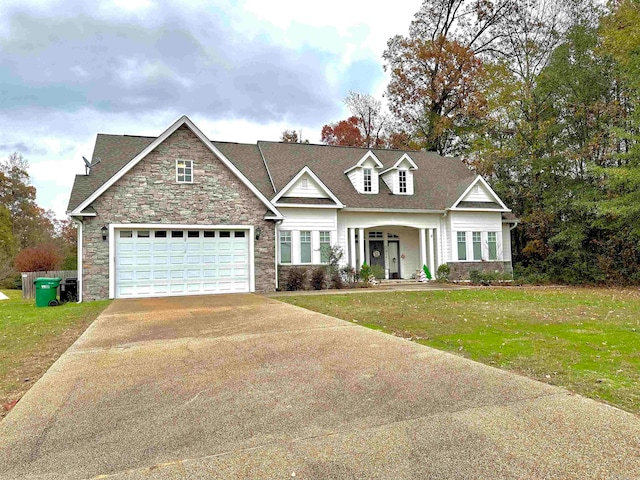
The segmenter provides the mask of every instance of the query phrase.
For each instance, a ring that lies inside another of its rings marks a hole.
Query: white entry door
[[[249,230],[184,230],[128,229],[115,229],[115,298],[158,297],[163,296],[250,292],[250,273],[249,234]]]

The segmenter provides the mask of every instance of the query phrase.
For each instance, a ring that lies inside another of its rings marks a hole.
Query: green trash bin
[[[34,279],[36,304],[37,307],[56,306],[59,304],[57,297],[57,290],[61,281],[61,278],[51,278],[42,277]]]

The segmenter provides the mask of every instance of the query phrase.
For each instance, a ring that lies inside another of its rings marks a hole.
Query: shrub
[[[373,265],[371,266],[370,267],[370,272],[371,276],[373,276],[377,279],[384,279],[385,277],[385,270],[382,266],[378,265]]]
[[[469,273],[469,277],[470,281],[474,284],[487,286],[504,281],[508,280],[512,280],[512,276],[508,273],[494,272],[484,272],[477,270],[472,270]]]
[[[441,264],[437,269],[436,273],[436,277],[437,281],[442,282],[449,282],[450,268],[448,264]]]
[[[348,265],[339,269],[339,274],[343,283],[346,283],[350,286],[356,282],[358,278],[358,276],[354,268]]]
[[[298,267],[293,267],[289,269],[286,279],[285,288],[289,291],[304,290],[306,286],[306,269]]]
[[[48,246],[37,246],[22,250],[14,259],[14,264],[17,271],[22,272],[33,272],[57,270],[61,266],[62,258],[56,250]]]
[[[365,262],[364,262],[361,267],[359,274],[359,278],[363,280],[364,281],[368,281],[368,280],[371,275],[371,270],[367,263]]]
[[[327,284],[327,272],[325,267],[319,266],[314,268],[311,274],[311,285],[313,289],[318,290],[322,290],[326,288]]]

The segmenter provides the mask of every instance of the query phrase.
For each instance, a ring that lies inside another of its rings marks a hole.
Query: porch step
[[[379,284],[382,285],[400,285],[413,284],[417,284],[422,283],[415,279],[381,279],[383,280],[379,280]]]

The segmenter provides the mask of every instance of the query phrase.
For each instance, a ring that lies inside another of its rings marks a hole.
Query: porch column
[[[426,228],[420,228],[419,231],[420,256],[420,270],[422,270],[423,266],[428,264],[427,263],[426,240]]]
[[[429,251],[429,269],[431,273],[433,278],[435,278],[435,259],[434,238],[434,229],[429,229],[428,241]]]
[[[349,233],[349,249],[350,263],[351,267],[355,269],[356,267],[356,259],[355,236],[355,230],[354,228],[350,228],[348,229]]]
[[[359,261],[357,266],[357,270],[359,270],[364,262],[365,258],[365,248],[364,229],[360,228],[358,232],[359,240]]]

